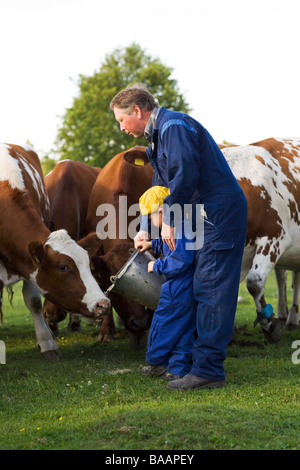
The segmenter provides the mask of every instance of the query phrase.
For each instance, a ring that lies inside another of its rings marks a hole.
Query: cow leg
[[[286,323],[286,327],[288,330],[292,330],[300,328],[299,327],[299,315],[298,311],[299,304],[300,282],[300,272],[293,272],[292,275],[292,280],[293,294],[292,305],[289,311],[288,316]]]
[[[255,255],[252,265],[247,278],[247,287],[250,294],[252,295],[256,305],[257,314],[257,318],[254,324],[260,323],[263,333],[269,343],[276,343],[281,339],[282,331],[280,321],[276,318],[272,312],[272,308],[269,304],[267,305],[264,298],[265,284],[268,276],[274,267],[274,263],[267,262],[266,257],[262,259],[260,255]]]
[[[25,304],[31,313],[33,318],[37,341],[41,350],[42,356],[46,359],[58,359],[59,355],[58,347],[54,341],[50,329],[46,323],[43,316],[42,309],[42,305],[40,293],[38,291],[31,283],[27,281],[23,281],[23,296]]]
[[[100,333],[99,334],[97,339],[101,342],[106,342],[114,339],[115,337],[115,325],[113,316],[112,307],[110,307],[110,309],[109,314],[103,316]]]
[[[276,267],[275,266],[274,270],[277,286],[278,299],[277,300],[277,317],[283,325],[286,322],[288,314],[287,298],[286,294],[287,280],[287,274],[286,270],[280,269]]]
[[[82,329],[80,315],[72,314],[70,314],[69,317],[69,322],[67,327],[67,331],[78,332],[82,332]]]

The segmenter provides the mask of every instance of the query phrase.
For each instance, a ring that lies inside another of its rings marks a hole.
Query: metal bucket
[[[115,276],[111,276],[110,280],[112,284],[105,293],[115,292],[119,294],[151,309],[152,311],[156,309],[159,299],[162,285],[165,281],[164,276],[157,275],[156,273],[148,273],[148,263],[156,259],[147,251],[142,253],[138,250],[130,250],[133,254]]]

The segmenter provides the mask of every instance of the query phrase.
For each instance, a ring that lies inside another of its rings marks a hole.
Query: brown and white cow
[[[119,269],[123,266],[130,256],[129,249],[133,247],[133,240],[128,231],[128,227],[133,223],[137,216],[136,211],[129,216],[130,209],[134,204],[138,205],[139,197],[151,186],[153,171],[146,154],[145,148],[137,146],[117,155],[103,167],[91,192],[87,218],[87,231],[99,230],[99,224],[106,218],[105,207],[114,209],[116,217],[112,214],[112,224],[116,222],[116,232],[107,236],[99,233],[102,243],[103,254],[100,264],[94,259],[96,270],[101,276],[106,271],[108,275],[106,281],[107,288],[110,284],[109,277],[116,274]],[[132,346],[139,348],[144,347],[146,338],[146,332],[150,325],[153,312],[138,304],[115,293],[110,293],[111,303],[122,320],[126,329],[131,333],[130,338]],[[113,332],[114,325],[111,321],[107,331],[101,333],[110,336]],[[106,266],[104,271],[102,262]],[[122,203],[126,202],[126,206]]]
[[[47,227],[49,211],[49,204],[38,156],[31,147],[24,148],[16,145],[0,144],[0,280],[5,286],[9,286],[18,281],[23,280],[23,294],[25,303],[32,314],[38,343],[40,347],[42,355],[48,357],[58,356],[58,348],[54,341],[51,333],[43,318],[40,293],[61,308],[73,312],[79,313],[93,321],[101,316],[109,306],[109,301],[103,293],[91,274],[87,249],[93,255],[95,237],[87,236],[82,242],[84,249],[71,239],[65,230],[58,230],[51,233]]]
[[[242,266],[241,280],[247,276],[247,287],[254,299],[258,315],[258,319],[268,340],[272,342],[278,341],[281,336],[281,329],[279,320],[273,315],[268,319],[263,319],[260,314],[267,305],[264,296],[265,284],[268,276],[275,267],[279,270],[286,269],[296,272],[300,270],[300,139],[277,139],[271,138],[250,145],[224,148],[222,151],[245,194],[248,202],[248,225],[245,249]],[[291,317],[289,323],[293,323],[296,319]]]
[[[86,224],[86,217],[90,193],[93,186],[100,171],[100,168],[94,167],[81,162],[70,160],[64,160],[57,163],[54,169],[44,178],[46,188],[50,202],[49,229],[53,231],[61,229],[65,229],[73,240],[77,241],[87,235]],[[58,323],[66,318],[67,312],[59,308],[54,304],[46,299],[43,308],[43,315],[54,334],[58,335]],[[80,331],[81,327],[80,316],[71,313],[68,329],[74,331]]]

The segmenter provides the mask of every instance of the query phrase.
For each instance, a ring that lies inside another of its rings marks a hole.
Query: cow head
[[[104,313],[106,313],[110,305],[109,299],[105,296],[97,283],[91,274],[89,255],[92,256],[97,248],[96,234],[92,234],[81,241],[81,246],[71,239],[65,230],[60,230],[52,232],[44,244],[37,242],[31,242],[28,247],[32,261],[36,269],[30,276],[30,279],[44,296],[58,307],[72,313],[78,313],[83,315],[92,321],[101,319]]]
[[[147,331],[150,327],[153,314],[153,311],[139,304],[116,293],[111,292],[110,295],[112,305],[120,318],[125,328],[130,334],[130,341],[132,346],[137,349],[145,348],[146,344],[147,336]],[[110,251],[104,255],[97,255],[92,258],[95,277],[99,283],[107,288],[111,285],[110,278],[111,276],[116,274],[124,265],[130,256],[129,248],[132,248],[132,243],[124,243],[117,245]]]
[[[43,307],[43,315],[54,336],[57,336],[59,332],[58,326],[57,324],[65,319],[67,315],[67,311],[64,310],[58,307],[47,299],[46,298]]]

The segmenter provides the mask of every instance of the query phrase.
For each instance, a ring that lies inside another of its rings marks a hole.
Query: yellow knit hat
[[[142,195],[139,200],[140,209],[142,215],[146,215],[158,211],[159,207],[163,204],[164,199],[170,194],[170,189],[165,187],[159,186],[153,186]]]

